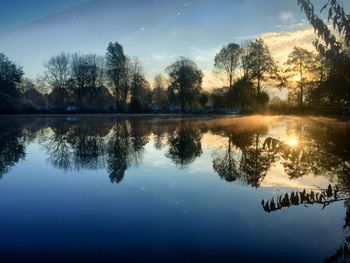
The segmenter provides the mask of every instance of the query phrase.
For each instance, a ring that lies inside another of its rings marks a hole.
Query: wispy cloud
[[[288,11],[283,11],[279,14],[278,18],[282,21],[285,22],[289,21],[294,18],[294,17],[293,13],[292,13]]]

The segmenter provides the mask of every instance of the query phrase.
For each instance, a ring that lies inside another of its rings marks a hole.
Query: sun
[[[299,141],[295,138],[291,138],[287,140],[287,144],[292,147],[294,147],[298,145],[299,143]]]

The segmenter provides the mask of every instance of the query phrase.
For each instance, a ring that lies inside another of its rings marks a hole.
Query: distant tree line
[[[298,0],[299,5],[319,37],[314,42],[317,53],[298,47],[293,49],[283,67],[275,62],[268,47],[261,38],[240,43],[228,43],[214,57],[214,71],[219,79],[223,79],[226,84],[222,87],[216,87],[209,91],[202,89],[203,73],[191,59],[181,57],[165,69],[166,76],[158,75],[150,82],[145,76],[141,61],[137,58],[130,57],[124,53],[123,47],[119,42],[109,43],[104,56],[94,54],[60,53],[50,58],[44,63],[45,73],[35,81],[25,78],[22,68],[11,61],[4,54],[0,54],[0,112],[52,111],[63,112],[116,112],[120,113],[163,112],[196,112],[209,113],[238,111],[243,112],[261,111],[269,109],[278,110],[281,105],[292,109],[345,108],[350,106],[350,20],[340,1],[326,0],[321,12],[328,10],[328,21],[332,23],[337,36],[331,32],[326,23],[318,16],[310,0]],[[267,91],[272,88],[286,88],[288,92],[288,100],[281,104],[281,99],[275,98],[271,100]]]
[[[202,90],[203,73],[191,59],[181,57],[165,69],[167,76],[156,75],[151,86],[144,74],[141,62],[138,58],[131,58],[125,54],[122,45],[117,42],[108,44],[105,56],[100,56],[95,54],[61,53],[51,57],[44,63],[45,71],[41,78],[35,82],[24,78],[22,68],[10,61],[5,55],[1,55],[1,70],[3,75],[0,92],[13,99],[21,99],[29,105],[33,104],[38,110],[47,108],[59,111],[102,111],[106,111],[123,113],[156,112],[218,112],[234,108],[252,109],[258,105],[268,103],[268,95],[263,89],[264,83],[273,79],[277,73],[277,67],[272,58],[268,48],[260,38],[256,40],[247,42],[244,48],[232,43],[222,49],[215,58],[215,66],[217,74],[227,74],[229,81],[229,87],[215,89],[211,92]],[[236,77],[236,73],[242,69],[243,75],[238,80]],[[10,105],[7,110],[11,111]],[[9,71],[11,76],[7,77]],[[2,111],[6,111],[5,107]]]

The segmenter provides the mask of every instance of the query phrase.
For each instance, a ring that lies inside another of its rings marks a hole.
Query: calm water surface
[[[118,116],[75,116],[71,117],[0,117],[0,261],[43,262],[83,261],[114,262],[196,261],[201,262],[265,262],[313,262],[349,260],[346,249],[350,225],[350,123],[325,118],[269,116],[204,118],[152,117],[143,116],[126,118]]]

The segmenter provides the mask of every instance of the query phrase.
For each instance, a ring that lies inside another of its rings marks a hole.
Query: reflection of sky
[[[263,183],[263,187],[257,189],[236,183],[228,183],[218,177],[212,170],[212,142],[218,140],[216,135],[204,134],[202,142],[203,154],[185,169],[178,169],[166,155],[167,147],[160,150],[155,150],[153,139],[146,145],[142,164],[137,167],[131,167],[127,170],[123,181],[119,184],[111,184],[105,170],[84,170],[80,172],[66,172],[52,167],[43,148],[35,142],[30,144],[26,150],[26,160],[19,163],[0,180],[0,208],[2,215],[0,222],[0,252],[5,248],[13,248],[30,247],[33,252],[44,248],[73,249],[75,254],[88,256],[90,251],[104,251],[104,257],[114,253],[119,257],[130,256],[127,251],[131,246],[135,252],[143,247],[161,254],[162,248],[171,248],[179,254],[182,248],[198,249],[202,256],[212,248],[217,259],[233,253],[236,259],[247,259],[247,253],[251,260],[270,261],[274,259],[280,262],[287,255],[290,260],[299,262],[307,259],[317,262],[334,253],[343,239],[343,224],[344,208],[341,202],[321,210],[320,206],[294,207],[271,214],[265,213],[260,205],[261,199],[280,194],[278,188],[297,188],[306,186],[319,181],[310,177],[306,180],[295,180],[296,184],[290,184],[283,180],[282,170],[273,168]]]
[[[267,32],[293,32],[307,27],[304,16],[300,11],[295,1],[254,0],[250,1],[236,0],[225,0],[221,1],[211,0],[168,1],[118,0],[97,0],[93,1],[81,0],[47,1],[43,0],[15,0],[11,1],[2,1],[0,12],[0,50],[22,65],[30,77],[34,77],[43,70],[42,63],[50,56],[61,51],[71,52],[76,51],[83,53],[91,52],[103,55],[109,41],[118,41],[124,45],[126,53],[131,56],[139,56],[143,62],[148,78],[158,73],[162,73],[164,69],[179,56],[183,55],[192,58],[206,73],[206,85],[212,85],[216,82],[210,74],[212,68],[214,55],[221,46],[231,41],[237,41],[258,36]],[[276,39],[276,35],[269,35],[272,39]]]

